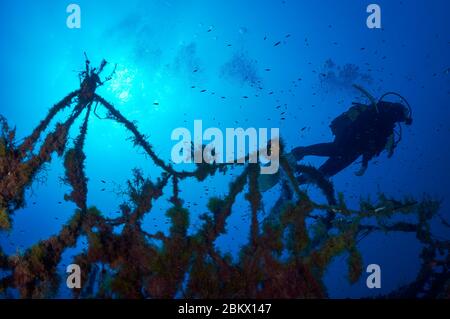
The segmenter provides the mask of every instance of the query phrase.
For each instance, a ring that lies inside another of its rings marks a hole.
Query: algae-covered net
[[[209,212],[200,215],[201,225],[194,233],[188,232],[191,208],[186,206],[179,196],[180,181],[188,179],[201,184],[208,176],[226,173],[232,164],[197,164],[195,171],[178,171],[161,159],[154,151],[150,140],[140,132],[136,124],[125,117],[110,103],[95,93],[95,89],[104,83],[98,78],[103,66],[95,73],[87,61],[80,88],[69,94],[49,110],[47,115],[26,139],[17,144],[14,131],[1,116],[0,155],[0,231],[6,232],[14,226],[14,212],[26,205],[25,191],[34,181],[38,173],[55,153],[64,159],[65,176],[63,180],[72,189],[64,198],[76,204],[77,208],[70,220],[56,235],[35,244],[22,253],[6,255],[0,247],[0,271],[5,274],[0,280],[0,295],[16,289],[22,298],[48,298],[56,296],[63,279],[57,269],[64,252],[75,245],[82,236],[87,237],[87,247],[71,260],[82,268],[82,288],[73,290],[73,297],[80,298],[325,298],[329,295],[323,279],[326,269],[336,256],[347,255],[348,271],[347,277],[350,282],[358,281],[363,272],[364,261],[358,247],[359,242],[373,232],[400,232],[413,233],[422,246],[420,271],[414,281],[392,292],[388,297],[450,298],[450,242],[433,235],[430,225],[433,218],[438,218],[440,202],[427,198],[416,200],[410,198],[399,200],[380,194],[377,201],[362,201],[358,210],[349,209],[342,194],[335,196],[334,186],[313,167],[290,163],[282,153],[280,159],[280,169],[287,178],[283,180],[279,197],[271,211],[262,219],[263,201],[258,181],[261,168],[256,164],[246,164],[242,172],[231,182],[226,196],[210,198],[207,205]],[[159,176],[146,177],[139,169],[134,170],[127,187],[128,201],[120,206],[120,216],[111,219],[95,207],[88,207],[86,203],[88,188],[84,165],[86,156],[84,146],[90,120],[95,120],[95,111],[98,106],[106,108],[107,118],[124,126],[130,135],[135,146],[145,152],[151,162],[164,172]],[[251,210],[247,241],[241,248],[237,259],[218,251],[215,241],[226,232],[227,221],[231,215],[238,197],[243,192]],[[161,231],[149,233],[142,224],[144,216],[151,213],[154,202],[168,192],[171,194],[170,208],[165,212],[171,223],[168,234]],[[322,190],[327,200],[324,204],[314,201],[303,188],[298,179],[299,174],[307,174],[309,183]],[[71,108],[71,115],[56,124],[53,131],[43,136],[57,114],[67,108]],[[69,131],[79,117],[83,121],[72,146],[68,147]],[[99,263],[104,266],[102,272],[97,271]],[[122,229],[119,233],[113,230],[118,226]],[[399,216],[409,217],[399,222]]]

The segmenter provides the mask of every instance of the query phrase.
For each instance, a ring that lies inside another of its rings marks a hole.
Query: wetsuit
[[[291,151],[296,160],[300,160],[307,155],[330,157],[319,169],[322,174],[326,177],[330,177],[335,175],[350,165],[361,156],[363,157],[362,164],[363,172],[367,167],[368,163],[373,157],[377,156],[385,149],[386,145],[393,134],[396,122],[400,122],[405,121],[406,116],[404,106],[398,103],[382,102],[377,104],[377,108],[360,104],[353,106],[350,110],[339,117],[330,125],[335,136],[334,142],[317,144],[305,147],[297,147]]]

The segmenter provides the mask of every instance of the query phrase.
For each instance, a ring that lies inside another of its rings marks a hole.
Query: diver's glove
[[[359,171],[358,171],[354,173],[355,175],[360,177],[364,175],[367,169],[367,166],[362,165]]]
[[[369,161],[373,158],[373,154],[371,153],[364,153],[362,157],[362,162],[360,170],[356,172],[355,173],[356,176],[363,176],[367,170]]]

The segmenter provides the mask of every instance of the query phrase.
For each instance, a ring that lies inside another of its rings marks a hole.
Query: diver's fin
[[[280,180],[280,173],[278,172],[275,174],[263,174],[259,175],[258,179],[258,183],[259,189],[261,192],[265,192],[273,188]]]

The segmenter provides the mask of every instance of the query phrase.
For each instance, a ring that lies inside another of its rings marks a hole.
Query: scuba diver
[[[350,165],[362,155],[362,162],[361,169],[354,174],[361,177],[365,172],[371,159],[379,155],[383,150],[387,150],[389,159],[392,155],[401,138],[401,126],[399,136],[396,141],[396,125],[403,123],[407,125],[412,125],[412,111],[408,102],[399,94],[392,92],[385,93],[377,102],[365,89],[355,85],[354,87],[363,92],[372,103],[368,105],[354,102],[352,107],[332,121],[330,127],[335,137],[334,141],[327,143],[321,143],[303,147],[295,147],[286,157],[292,165],[301,160],[306,156],[320,156],[328,158],[318,170],[326,179],[335,175]],[[260,185],[263,191],[270,189],[278,182],[279,176],[261,176]],[[391,95],[399,97],[405,104],[383,101],[384,97]],[[304,174],[297,177],[300,184],[308,183],[308,176]]]
[[[346,112],[342,114],[332,121],[330,127],[335,137],[333,142],[317,144],[309,146],[294,148],[291,153],[297,162],[301,160],[307,155],[330,157],[318,170],[327,178],[332,177],[347,167],[362,156],[362,165],[360,170],[354,174],[361,177],[365,172],[371,159],[379,155],[383,150],[387,150],[389,159],[393,154],[394,150],[400,141],[395,141],[395,128],[398,123],[412,124],[411,109],[399,103],[386,102],[381,100],[374,105],[367,105],[356,103]]]

